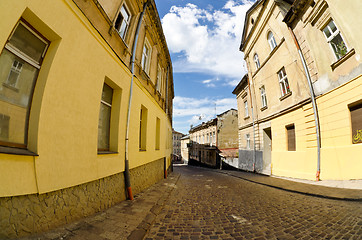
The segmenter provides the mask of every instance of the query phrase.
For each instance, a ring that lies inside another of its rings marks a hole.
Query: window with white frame
[[[270,31],[267,36],[268,40],[271,50],[271,51],[277,46],[276,41],[272,32]]]
[[[284,66],[278,73],[279,82],[281,91],[281,95],[284,96],[289,93],[291,92],[290,89],[287,77]]]
[[[262,108],[267,107],[267,101],[265,89],[265,86],[261,86],[260,89],[261,100],[262,104]]]
[[[151,48],[150,44],[147,39],[146,37],[145,40],[142,54],[141,65],[143,70],[148,74],[149,74],[150,63],[151,53]]]
[[[250,134],[246,134],[245,136],[246,140],[246,149],[250,149]]]
[[[126,34],[129,27],[131,16],[125,5],[123,4],[119,13],[116,20],[115,24],[115,28],[123,40],[124,39],[125,39]]]
[[[106,84],[104,84],[103,87],[101,100],[99,116],[98,131],[98,151],[109,151],[110,135],[110,131],[111,111],[112,107],[113,89]]]
[[[248,102],[246,99],[244,102],[244,117],[248,117],[249,116],[248,109]]]
[[[260,68],[260,62],[258,56],[258,55],[256,52],[254,55],[254,61],[256,68],[256,70]]]
[[[26,148],[27,144],[28,126],[30,111],[30,107],[33,95],[34,86],[43,60],[49,44],[48,40],[39,35],[31,26],[20,20],[15,27],[1,53],[0,58],[0,129],[0,145],[13,147]]]
[[[346,53],[347,55],[348,50],[347,46],[339,30],[335,24],[333,20],[330,20],[326,27],[322,30],[327,40],[335,55],[337,60],[344,56]]]
[[[214,146],[216,143],[216,139],[215,132],[213,132],[213,140]]]
[[[156,88],[159,93],[161,93],[162,77],[163,72],[161,67],[160,66],[159,64],[158,67],[157,77],[156,84]]]

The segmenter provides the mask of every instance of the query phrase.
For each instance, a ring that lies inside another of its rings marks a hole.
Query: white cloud
[[[173,6],[168,14],[163,17],[162,22],[169,49],[173,53],[180,53],[182,57],[177,59],[173,64],[174,72],[196,72],[211,73],[229,79],[240,79],[246,72],[243,62],[243,55],[239,50],[243,25],[246,11],[251,7],[252,2],[245,0],[228,0],[223,9],[217,10],[210,7],[206,9],[202,9],[193,4],[188,4],[184,7],[179,7]]]

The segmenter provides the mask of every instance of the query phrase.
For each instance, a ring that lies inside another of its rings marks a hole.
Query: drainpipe
[[[143,6],[143,9],[139,18],[134,41],[132,53],[131,66],[131,75],[132,73],[131,82],[129,96],[128,106],[127,119],[126,129],[125,148],[125,173],[124,171],[125,179],[125,183],[129,200],[133,200],[133,196],[132,193],[130,180],[129,165],[129,131],[130,117],[132,98],[133,89],[134,69],[136,50],[139,33],[143,17],[147,7],[149,1],[146,1]]]
[[[249,78],[247,79],[249,92],[250,98],[251,110],[252,114],[253,130],[253,140],[254,138],[253,143],[253,172],[255,172],[256,155],[256,148],[255,141],[256,143],[255,134],[255,124],[254,115],[252,99],[251,90],[249,79]]]
[[[166,93],[165,100],[165,106],[166,114],[166,118],[168,118],[168,86],[169,70],[169,64],[167,67],[166,84],[166,88],[165,95]],[[164,160],[164,178],[167,178],[167,157],[165,157]],[[172,167],[172,164],[171,165]]]
[[[316,181],[320,181],[320,159],[321,153],[320,148],[321,150],[320,131],[319,119],[316,101],[312,83],[308,69],[303,55],[298,42],[294,33],[292,29],[288,25],[288,28],[291,34],[298,51],[300,58],[302,62],[305,73],[308,83],[311,96],[312,104],[316,129],[317,143],[317,166]]]

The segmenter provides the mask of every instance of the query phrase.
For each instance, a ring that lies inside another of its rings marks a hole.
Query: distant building
[[[188,145],[190,142],[190,137],[191,136],[187,135],[181,138],[181,157],[183,162],[187,164],[189,160],[189,150]]]
[[[219,115],[213,119],[191,128],[189,132],[190,139],[189,148],[190,163],[205,165],[212,167],[219,167],[220,163],[220,157],[227,158],[234,158],[237,156],[238,146],[237,123],[237,110],[231,109]]]
[[[362,179],[361,162],[357,160],[362,150],[362,60],[359,56],[362,52],[361,36],[362,18],[360,17],[361,1],[351,1],[347,4],[337,0],[259,0],[247,11],[240,48],[247,64],[248,72],[233,91],[237,98],[239,117],[239,160],[242,169],[280,176],[307,179]]]
[[[176,131],[173,128],[173,160],[176,161],[180,161],[182,159],[181,156],[181,138],[185,135],[181,133]]]

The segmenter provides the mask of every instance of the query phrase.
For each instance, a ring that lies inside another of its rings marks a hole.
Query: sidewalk
[[[143,239],[158,214],[159,214],[172,191],[175,187],[180,175],[176,173],[171,173],[167,178],[152,186],[136,196],[133,201],[127,200],[113,206],[106,210],[64,226],[56,228],[50,231],[29,237],[21,238],[21,240],[111,240],[120,240],[124,239],[135,240]]]
[[[317,182],[311,181],[277,177],[263,175],[255,173],[241,171],[235,170],[216,170],[214,171],[232,176],[256,183],[280,189],[292,192],[300,193],[320,197],[342,200],[358,201],[362,201],[362,180],[338,181],[321,181]]]

